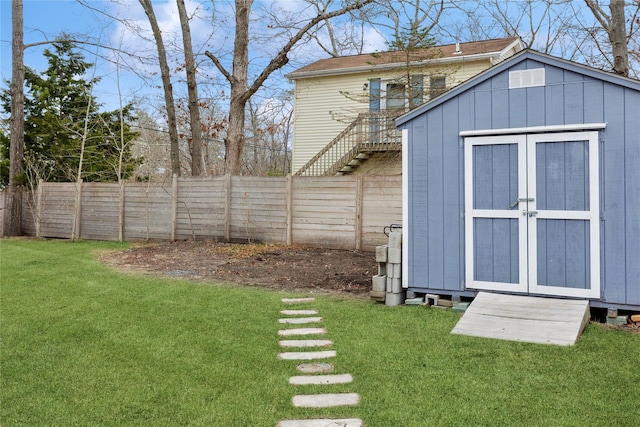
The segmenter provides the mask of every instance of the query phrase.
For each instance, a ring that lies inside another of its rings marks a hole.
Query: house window
[[[410,101],[409,105],[410,109],[412,109],[422,104],[423,102],[423,91],[424,93],[423,84],[423,75],[419,74],[415,74],[410,76],[411,82],[411,86]]]
[[[445,92],[446,90],[446,76],[430,76],[430,86],[429,90],[430,100]]]
[[[388,83],[386,86],[386,110],[399,109],[405,109],[405,85],[400,83]]]
[[[424,87],[423,83],[424,77],[420,74],[410,75],[408,89],[405,83],[406,79],[398,79],[387,82],[380,83],[380,79],[371,79],[369,89],[370,100],[369,103],[370,111],[389,110],[401,110],[412,109],[420,105],[424,102]]]

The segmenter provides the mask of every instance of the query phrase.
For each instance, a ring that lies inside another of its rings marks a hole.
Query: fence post
[[[74,217],[72,227],[72,234],[71,239],[75,240],[80,238],[81,217],[81,207],[82,185],[83,181],[81,178],[77,180],[76,185],[75,203],[74,210]]]
[[[357,174],[356,177],[356,205],[355,228],[355,249],[360,251],[362,244],[362,222],[363,200],[363,175]]]
[[[37,238],[40,238],[41,230],[41,212],[43,192],[43,188],[44,180],[39,178],[37,189],[35,205],[35,211],[34,215],[35,219],[36,235]]]
[[[172,211],[171,234],[171,241],[175,241],[176,237],[177,221],[178,195],[178,175],[173,173],[172,182]]]
[[[293,204],[292,206],[293,198],[293,176],[289,173],[286,178],[286,243],[288,246],[292,245],[293,214]]]
[[[225,203],[225,240],[228,241],[230,240],[231,228],[231,174],[225,174],[225,198],[226,196]]]
[[[118,239],[120,242],[124,241],[124,225],[125,219],[124,217],[125,213],[124,209],[125,203],[124,204],[125,198],[125,181],[120,179],[119,186],[119,207],[118,230]]]

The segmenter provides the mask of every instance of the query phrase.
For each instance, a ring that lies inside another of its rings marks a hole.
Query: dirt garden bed
[[[260,244],[233,244],[210,241],[190,241],[143,244],[133,244],[130,249],[123,251],[116,251],[100,254],[100,260],[111,267],[122,270],[167,277],[178,277],[189,280],[232,283],[280,289],[348,294],[356,296],[367,297],[371,287],[371,278],[377,271],[374,254],[369,252]]]

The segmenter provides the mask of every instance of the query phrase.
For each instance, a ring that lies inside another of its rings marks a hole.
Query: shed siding
[[[602,301],[614,304],[640,305],[640,166],[640,91],[528,58],[493,76],[483,80],[441,104],[428,109],[401,125],[409,129],[410,140],[408,169],[410,202],[408,207],[410,236],[409,286],[417,289],[446,290],[464,293],[464,231],[461,213],[463,206],[463,150],[459,131],[470,130],[594,123],[607,122],[606,129],[601,132],[600,165],[601,195],[600,206],[605,220],[601,223]],[[508,71],[518,69],[546,68],[546,86],[508,89]],[[588,246],[585,230],[568,230],[584,240],[584,246]],[[585,264],[585,252],[574,253],[577,262]],[[582,204],[589,201],[576,199],[568,202]],[[567,276],[567,286],[575,286]],[[564,276],[574,273],[567,271]]]
[[[627,226],[626,255],[626,303],[640,305],[640,166],[640,93],[626,90],[624,103],[625,109],[625,175],[625,222]]]
[[[625,193],[624,126],[624,104],[623,100],[624,90],[619,87],[607,87],[604,103],[605,116],[603,120],[607,122],[607,127],[602,136],[604,140],[603,148],[604,152],[603,161],[605,179],[603,185],[603,192],[602,199],[604,204],[603,209],[605,217],[604,226],[604,255],[603,266],[605,271],[603,286],[606,300],[626,302],[625,288],[626,270],[626,240]]]

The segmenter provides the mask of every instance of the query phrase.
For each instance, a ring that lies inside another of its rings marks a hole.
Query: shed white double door
[[[465,288],[572,297],[596,298],[600,297],[598,143],[598,132],[565,132],[561,133],[527,134],[466,137],[465,144]]]

